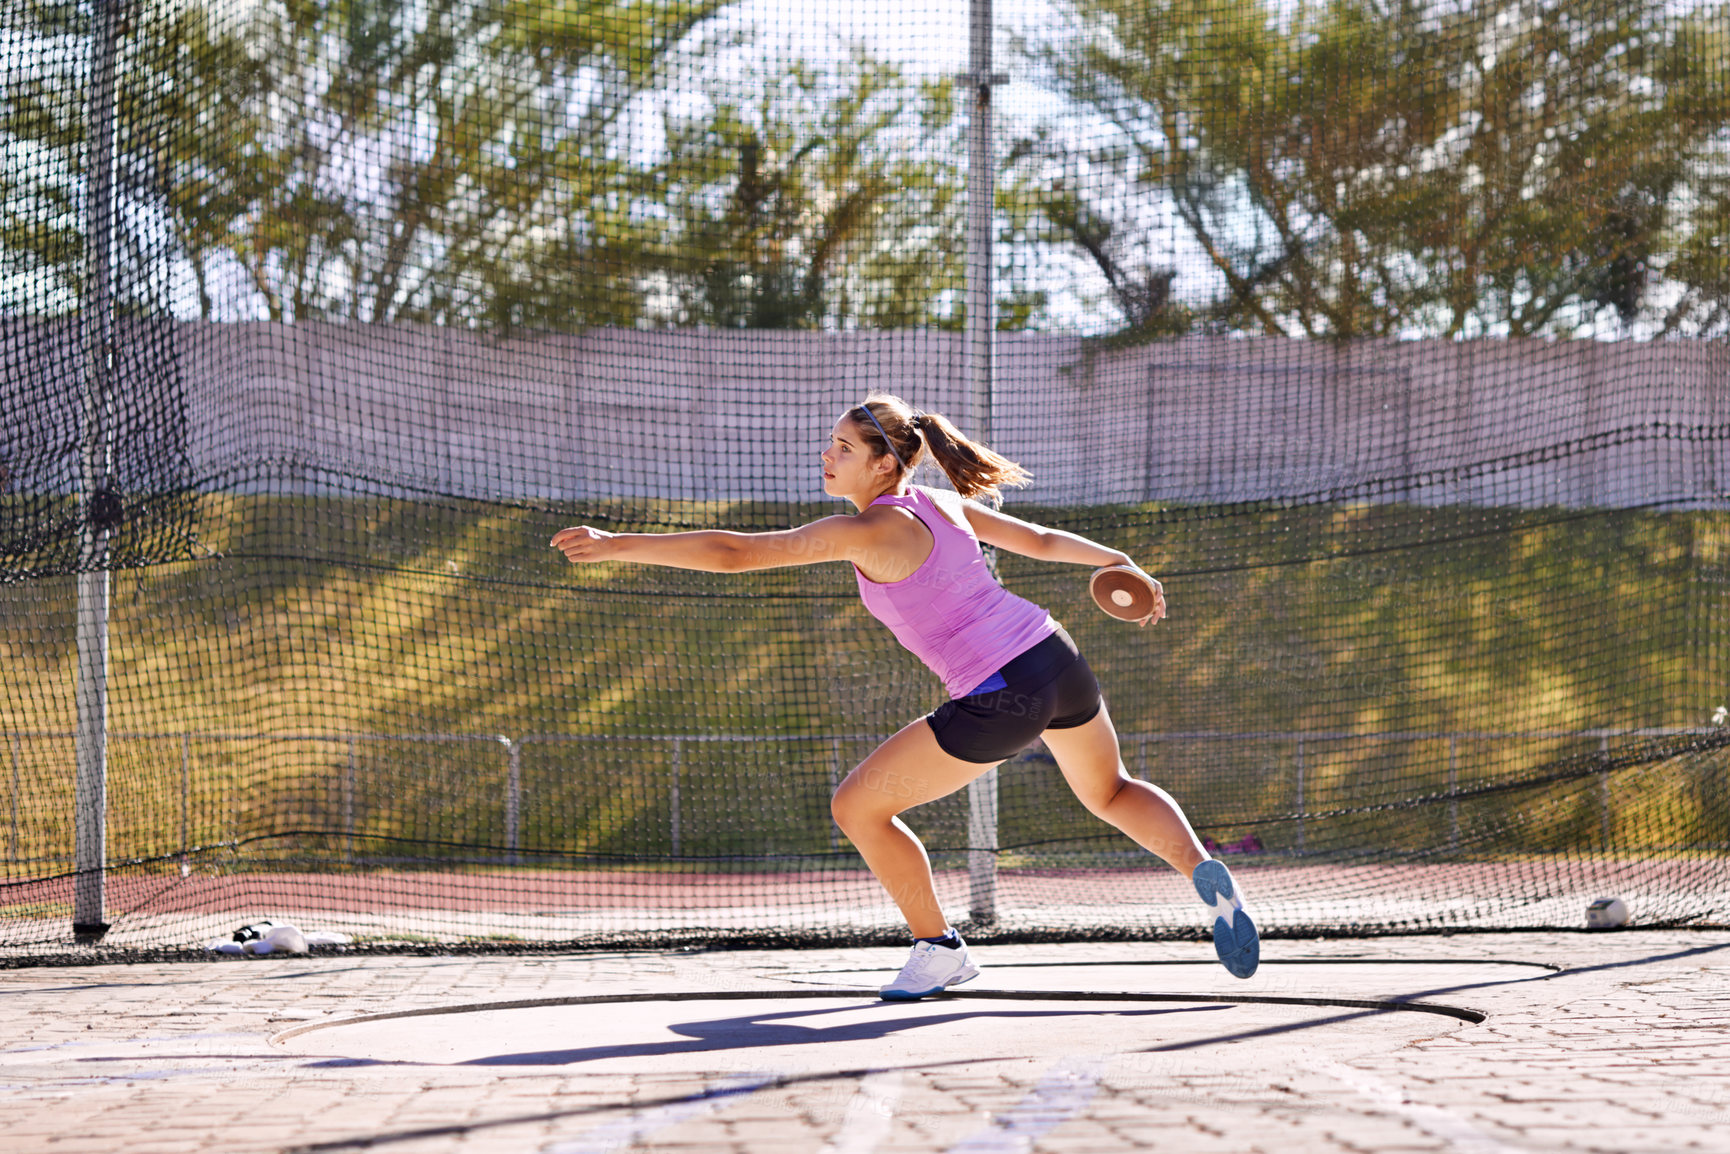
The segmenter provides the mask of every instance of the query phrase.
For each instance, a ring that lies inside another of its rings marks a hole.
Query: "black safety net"
[[[1142,630],[1095,607],[1086,569],[997,552],[1000,580],[1063,621],[1101,682],[1127,772],[1165,788],[1241,883],[1270,936],[1580,927],[1594,898],[1621,898],[1634,925],[1730,926],[1730,504],[1730,14],[1722,3],[1648,0],[998,0],[739,0],[0,0],[0,956],[24,959],[198,950],[264,918],[382,948],[903,941],[906,926],[828,811],[832,788],[886,737],[943,701],[941,683],[866,613],[845,563],[728,573],[566,561],[547,541],[568,524],[629,533],[783,529],[853,508],[824,494],[818,459],[837,417],[878,391],[943,414],[1032,473],[1004,511],[1126,551],[1167,584],[1170,620]],[[951,920],[975,941],[1201,935],[1205,911],[1181,874],[1084,809],[1039,742],[970,787],[910,809]]]

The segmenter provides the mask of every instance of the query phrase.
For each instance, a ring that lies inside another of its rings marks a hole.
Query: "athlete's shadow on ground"
[[[908,1030],[947,1026],[959,1022],[994,1018],[1015,1020],[1066,1017],[1151,1017],[1182,1013],[1197,1013],[1231,1009],[1230,1005],[1203,1005],[1174,1008],[1119,1010],[962,1010],[936,1015],[909,1013],[907,1005],[879,1002],[746,1015],[669,1025],[667,1029],[691,1040],[599,1045],[572,1049],[498,1055],[457,1063],[469,1066],[562,1066],[606,1059],[659,1056],[879,1039]],[[812,1026],[792,1023],[826,1015],[848,1015],[841,1024]]]
[[[1687,958],[1730,949],[1730,943],[1717,943],[1705,946],[1684,948],[1643,957],[1572,968],[1561,967],[1542,975],[1454,984],[1400,995],[1389,1000],[1389,1008],[1349,1013],[1297,1023],[1288,1023],[1206,1038],[1190,1039],[1149,1048],[1148,1052],[1182,1051],[1261,1039],[1276,1035],[1330,1026],[1396,1011],[1398,1003],[1419,1001],[1438,996],[1512,985],[1550,983],[1576,975],[1648,965]],[[1497,964],[1497,959],[1485,959],[1486,964]]]

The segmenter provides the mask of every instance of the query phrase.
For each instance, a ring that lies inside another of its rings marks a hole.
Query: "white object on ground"
[[[210,951],[231,954],[268,955],[275,953],[308,954],[313,948],[352,944],[353,939],[349,934],[332,931],[318,931],[304,932],[291,923],[266,920],[245,926],[231,937],[212,940],[206,947]]]
[[[1628,923],[1630,915],[1626,905],[1620,898],[1601,898],[1589,903],[1586,912],[1586,927],[1593,929],[1617,928]]]

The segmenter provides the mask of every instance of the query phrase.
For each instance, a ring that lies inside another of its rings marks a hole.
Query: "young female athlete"
[[[1212,911],[1215,949],[1230,973],[1248,978],[1259,965],[1259,936],[1225,865],[1209,858],[1177,804],[1164,790],[1129,776],[1121,761],[1117,738],[1093,675],[1068,634],[1045,610],[1005,590],[991,575],[980,542],[1036,559],[1095,566],[1134,564],[1128,556],[1077,535],[1025,522],[975,501],[1031,479],[1019,465],[964,436],[943,416],[915,411],[897,396],[871,397],[839,418],[821,455],[825,492],[853,503],[858,514],[830,516],[793,530],[748,534],[717,530],[621,535],[582,526],[563,529],[550,542],[572,562],[630,561],[721,573],[835,561],[851,562],[865,606],[942,679],[952,700],[900,730],[867,756],[835,790],[831,812],[907,920],[916,944],[900,974],[880,991],[886,999],[918,999],[974,977],[980,972],[940,908],[924,846],[898,816],[909,807],[950,794],[1041,737],[1070,786],[1086,808],[1185,874]],[[909,475],[928,456],[944,471],[956,493],[913,486]],[[1162,591],[1143,626],[1165,615]]]

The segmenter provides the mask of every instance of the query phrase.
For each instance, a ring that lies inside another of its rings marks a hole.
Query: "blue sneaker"
[[[1192,880],[1199,897],[1212,908],[1214,944],[1220,961],[1230,973],[1239,978],[1247,978],[1254,974],[1259,964],[1259,934],[1249,914],[1244,910],[1242,898],[1228,869],[1219,861],[1210,859],[1200,864],[1193,873]]]

